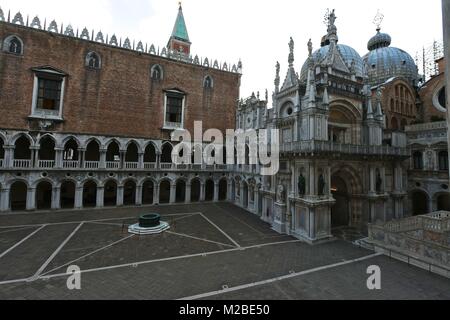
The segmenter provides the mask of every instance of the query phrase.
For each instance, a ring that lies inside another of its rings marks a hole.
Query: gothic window
[[[165,128],[171,129],[176,128],[182,128],[183,126],[184,109],[185,97],[184,93],[177,91],[167,91],[165,99]]]
[[[47,119],[62,120],[63,95],[64,93],[65,79],[66,75],[60,71],[52,68],[38,68],[33,70],[35,73],[33,94],[32,117],[41,117]]]
[[[86,57],[85,65],[90,68],[93,69],[100,69],[101,67],[101,61],[100,57],[97,53],[93,52],[89,52]]]
[[[444,171],[448,171],[449,169],[449,165],[448,152],[446,151],[441,151],[439,154],[439,170]]]
[[[23,53],[23,43],[21,39],[16,36],[9,36],[4,40],[3,47],[3,51],[6,52],[18,55],[22,55]]]
[[[154,81],[159,81],[163,80],[163,70],[161,66],[159,65],[154,65],[151,69],[151,79]]]
[[[418,151],[413,154],[414,169],[417,170],[422,170],[423,168],[423,157],[421,152],[419,151]]]
[[[204,81],[203,85],[205,89],[212,89],[213,87],[213,81],[211,77],[210,76],[206,76],[204,80]]]

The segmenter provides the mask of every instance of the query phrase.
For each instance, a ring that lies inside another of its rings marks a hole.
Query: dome
[[[337,47],[346,65],[350,66],[354,61],[356,74],[359,77],[363,77],[365,73],[365,66],[363,60],[356,50],[346,45],[341,44],[337,44]],[[325,45],[313,53],[313,59],[315,64],[319,63],[328,53],[330,47],[329,45]],[[308,70],[308,59],[302,67],[300,79],[303,82],[307,80]]]
[[[418,79],[418,69],[412,57],[405,51],[394,47],[390,47],[391,38],[389,35],[378,32],[368,43],[369,53],[363,57],[363,59],[367,66],[367,71],[369,79],[369,84],[374,85],[379,85],[394,77],[403,77],[415,84]]]
[[[368,45],[368,50],[371,51],[380,48],[385,47],[389,47],[391,43],[392,40],[390,35],[385,33],[380,33],[380,29],[376,30],[378,31],[376,35],[369,40]]]

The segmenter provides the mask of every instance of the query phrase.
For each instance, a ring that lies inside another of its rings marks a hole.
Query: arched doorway
[[[70,209],[74,208],[75,204],[75,198],[76,186],[74,182],[70,181],[65,181],[61,184],[61,188],[60,203],[62,209]]]
[[[84,184],[83,191],[83,207],[89,208],[94,207],[96,207],[97,203],[96,204],[97,192],[97,184],[93,181],[89,181]]]
[[[127,206],[132,206],[136,205],[136,184],[134,181],[130,180],[126,182],[124,186],[124,205]]]
[[[415,216],[419,215],[423,215],[429,213],[428,204],[428,197],[426,193],[422,191],[415,191],[411,193],[410,198],[411,196],[413,215]]]
[[[26,184],[25,183],[21,181],[17,181],[11,186],[10,191],[10,206],[12,211],[21,211],[26,210],[27,190],[28,189]]]
[[[437,210],[440,211],[450,211],[450,194],[442,194],[437,197]]]
[[[180,180],[177,182],[176,189],[176,202],[179,203],[184,203],[186,199],[186,183],[184,180]]]
[[[40,142],[39,156],[39,160],[42,162],[55,161],[55,153],[56,155],[55,148],[55,142],[52,137],[46,136]],[[44,163],[40,163],[40,167],[51,167],[51,166]]]
[[[51,209],[52,201],[52,191],[53,187],[52,187],[51,183],[47,182],[48,181],[43,181],[38,184],[36,190],[36,205],[38,210],[46,210]]]
[[[100,161],[100,147],[97,141],[93,140],[87,146],[85,154],[85,161],[92,162],[96,162]]]
[[[201,184],[199,180],[198,179],[194,179],[191,183],[191,202],[200,202],[201,186]]]
[[[221,179],[219,183],[219,201],[225,201],[227,200],[228,192],[228,183],[226,179]]]
[[[159,203],[162,204],[166,204],[170,203],[170,198],[171,186],[170,181],[166,180],[165,180],[161,182],[160,186],[160,190]]]
[[[104,191],[104,205],[105,207],[109,207],[116,206],[117,204],[117,184],[114,180],[110,180],[105,184]]]
[[[152,205],[154,201],[153,196],[154,198],[154,185],[153,181],[149,180],[150,181],[146,181],[143,185],[142,192],[142,203],[145,205]]]
[[[14,159],[17,160],[31,160],[31,150],[30,148],[31,144],[29,140],[25,136],[21,136],[20,138],[16,140],[15,144],[14,155]]]
[[[342,227],[345,226],[349,226],[350,222],[350,197],[346,182],[342,178],[337,176],[333,176],[331,182],[331,189],[333,197],[336,201],[335,205],[332,207],[331,212],[332,228]]]
[[[120,154],[120,148],[118,143],[114,141],[108,145],[107,150],[106,156],[106,160],[108,164],[107,166],[111,168],[121,165],[120,164],[121,159]]]
[[[215,186],[213,181],[212,180],[208,180],[206,181],[205,190],[205,201],[207,201],[209,202],[214,200],[214,192]]]
[[[144,167],[147,169],[154,169],[152,168],[156,163],[157,161],[156,150],[153,144],[151,143],[146,147],[144,155]]]
[[[165,143],[163,146],[162,150],[161,159],[161,163],[167,164],[171,164],[172,162],[172,154],[173,148],[171,144],[169,143]]]
[[[125,161],[128,163],[138,163],[139,159],[138,153],[138,149],[137,145],[133,142],[131,143],[130,143],[127,149],[125,157]]]

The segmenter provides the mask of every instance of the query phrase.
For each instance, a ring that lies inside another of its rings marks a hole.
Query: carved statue
[[[299,194],[300,196],[304,196],[306,192],[306,180],[302,173],[299,178],[298,186]]]
[[[309,41],[307,45],[308,47],[309,57],[310,57],[312,56],[313,48],[312,40],[310,38]]]
[[[382,187],[383,181],[381,177],[381,175],[378,171],[376,182],[376,189],[377,193],[381,193],[382,191]]]
[[[278,61],[276,64],[276,77],[279,78],[280,72],[280,64]]]
[[[325,187],[326,185],[325,180],[323,175],[321,175],[319,176],[318,185],[318,194],[319,196],[323,196],[325,193]]]
[[[285,203],[285,190],[283,185],[279,185],[277,189],[277,202],[280,203]]]
[[[335,14],[335,9],[333,9],[329,16],[329,24],[330,26],[334,26],[335,24],[335,22],[337,18]]]

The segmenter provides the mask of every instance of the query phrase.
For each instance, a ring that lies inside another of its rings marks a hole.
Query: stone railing
[[[79,161],[77,160],[64,160],[63,163],[63,168],[68,169],[75,169],[79,167]]]
[[[378,156],[382,155],[391,156],[402,156],[406,157],[410,156],[410,149],[387,146],[352,145],[340,144],[328,141],[318,141],[313,140],[309,141],[303,141],[287,143],[283,143],[280,147],[280,152],[289,153],[289,152],[308,153],[336,153],[354,155],[371,155]]]
[[[39,168],[48,169],[54,168],[55,164],[55,161],[51,160],[39,160],[38,162],[38,166]]]
[[[13,161],[13,167],[16,168],[31,168],[31,165],[32,161],[30,160],[21,160],[17,159]]]
[[[419,230],[429,231],[433,232],[440,233],[450,232],[450,212],[443,212],[445,211],[425,215],[412,217],[400,220],[394,221],[389,222],[382,226],[386,230],[390,232],[397,233],[407,232]]]
[[[97,169],[99,168],[100,162],[96,161],[85,161],[84,164],[84,168],[87,169]]]
[[[405,127],[405,131],[408,132],[417,132],[435,130],[440,130],[447,129],[448,126],[446,121],[442,121],[440,122],[436,122],[420,124],[408,126]]]
[[[198,57],[198,55],[193,56],[172,50],[170,50],[165,47],[161,49],[151,45],[145,44],[141,41],[132,41],[128,38],[118,38],[115,34],[111,36],[107,35],[105,36],[101,31],[96,33],[85,28],[81,30],[74,30],[70,24],[65,27],[61,24],[59,27],[55,20],[51,21],[48,25],[46,19],[43,25],[37,16],[30,20],[28,16],[25,20],[20,12],[16,13],[12,18],[9,12],[6,18],[2,9],[0,7],[0,22],[4,22],[45,31],[54,34],[58,34],[62,36],[71,37],[83,40],[95,42],[112,47],[116,47],[137,52],[141,54],[147,54],[191,64],[197,65],[234,73],[242,74],[242,65],[241,61],[233,65],[229,63],[220,63],[216,60]]]

